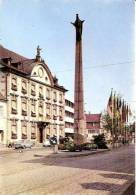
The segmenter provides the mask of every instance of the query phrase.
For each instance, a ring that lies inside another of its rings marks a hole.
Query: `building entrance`
[[[44,131],[45,127],[49,124],[45,122],[38,122],[38,129],[39,127],[38,132],[38,141],[39,143],[43,143],[44,139]]]

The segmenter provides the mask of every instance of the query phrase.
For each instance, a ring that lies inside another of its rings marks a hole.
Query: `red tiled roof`
[[[10,68],[11,67],[23,73],[30,75],[33,68],[34,68],[35,64],[35,59],[29,59],[16,53],[5,48],[1,45],[0,46],[0,60],[4,59],[5,58],[10,58],[12,59]],[[56,85],[53,80],[53,77],[48,66],[48,65],[43,62],[42,63],[42,64],[47,71],[50,78],[55,87],[58,87],[66,91],[63,86],[58,85],[58,84]],[[14,63],[19,63],[17,68],[14,65]]]
[[[100,120],[101,114],[86,114],[86,122],[99,122]]]
[[[5,48],[1,45],[0,46],[0,58],[12,58],[12,62],[15,63],[16,62],[20,62],[26,60],[28,60],[28,58],[22,56],[16,53]]]

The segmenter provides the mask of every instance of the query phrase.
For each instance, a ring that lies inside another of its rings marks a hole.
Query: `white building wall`
[[[0,136],[0,144],[6,144],[7,132],[7,107],[6,102],[2,101],[0,101],[0,131],[1,129]]]
[[[66,98],[65,101],[65,133],[68,133],[73,134],[74,132],[74,108],[71,107],[66,104],[66,100],[72,103],[74,103],[70,100],[68,99],[70,98]],[[73,114],[73,117],[66,116],[66,111],[71,112],[69,113]],[[67,124],[73,124],[73,127],[66,127]]]

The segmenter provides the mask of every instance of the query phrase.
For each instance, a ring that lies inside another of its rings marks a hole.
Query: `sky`
[[[75,30],[71,23],[75,21],[76,15],[78,13],[81,20],[85,20],[83,28],[82,40],[83,48],[83,66],[85,112],[97,113],[101,112],[106,108],[108,99],[112,88],[118,94],[127,102],[131,104],[136,100],[134,96],[133,96],[135,83],[134,78],[134,0],[49,0],[0,0],[0,44],[9,49],[29,58],[34,58],[36,54],[36,48],[39,44],[42,49],[41,55],[50,69],[52,73],[58,77],[59,83],[69,90],[67,95],[71,100],[74,95],[74,77],[75,55]]]

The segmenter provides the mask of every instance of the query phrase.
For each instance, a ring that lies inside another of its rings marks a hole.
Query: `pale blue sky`
[[[122,95],[126,101],[133,101],[132,97],[132,93],[134,85],[134,63],[133,65],[134,57],[134,0],[53,0],[0,0],[0,43],[7,48],[23,55],[29,58],[34,58],[38,44],[42,49],[42,56],[51,70],[59,79],[60,84],[64,85],[69,91],[67,96],[73,97],[74,81],[75,44],[75,32],[74,27],[69,23],[75,21],[75,16],[77,12],[81,19],[85,21],[83,31],[83,55],[84,77],[84,84],[85,110],[94,113],[100,112],[106,107],[109,95],[112,88]],[[117,64],[112,66],[99,67],[100,65]],[[93,66],[98,66],[97,68]]]

